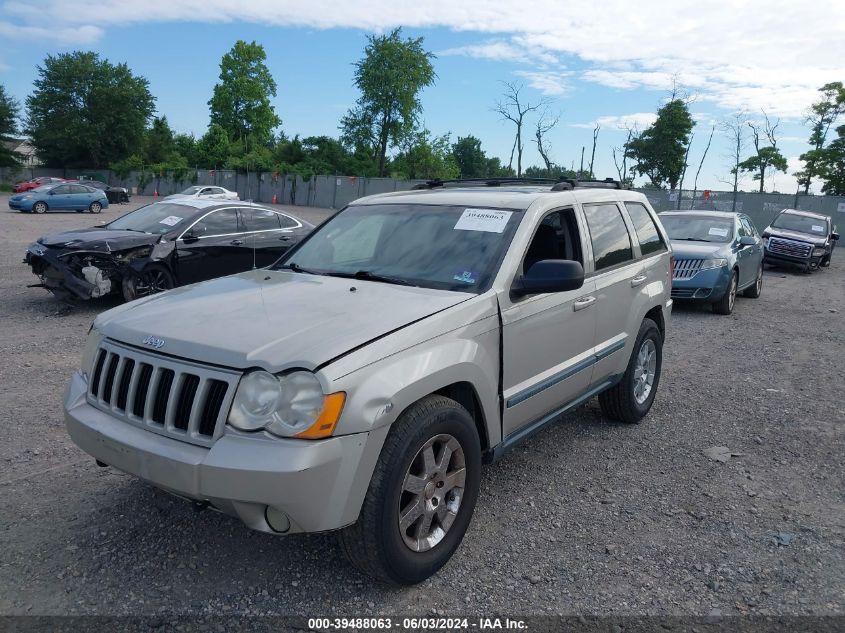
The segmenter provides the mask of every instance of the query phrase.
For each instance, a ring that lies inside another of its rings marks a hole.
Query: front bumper
[[[671,297],[675,299],[692,300],[712,302],[720,299],[727,290],[731,275],[731,268],[724,266],[699,271],[689,279],[672,279]]]
[[[31,200],[14,200],[10,199],[8,203],[10,209],[21,211],[32,211],[33,201]]]
[[[67,299],[74,298],[86,300],[91,299],[96,286],[76,276],[71,269],[61,258],[54,255],[50,250],[36,243],[29,246],[24,256],[23,262],[31,267],[33,273],[43,280],[41,285],[60,299]]]
[[[208,503],[216,509],[240,519],[248,526],[259,531],[274,532],[267,521],[265,512],[269,506],[284,513],[290,521],[290,532],[314,532],[338,529],[356,521],[376,462],[389,426],[371,432],[335,437],[317,441],[270,439],[239,434],[225,434],[209,449],[169,438],[126,424],[90,405],[86,400],[87,380],[77,371],[73,376],[65,397],[65,420],[70,437],[81,449],[98,460],[174,494],[199,502]]]
[[[764,248],[764,262],[774,264],[785,264],[804,268],[808,267],[813,268],[817,267],[825,255],[818,256],[800,257],[792,256],[781,253],[773,253],[768,248]]]

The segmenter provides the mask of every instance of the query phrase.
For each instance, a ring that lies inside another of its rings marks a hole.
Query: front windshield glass
[[[197,186],[192,186],[182,191],[180,195],[194,195],[199,192],[202,188],[203,187]]]
[[[672,241],[690,241],[728,243],[734,238],[734,220],[712,216],[688,215],[666,215],[660,214],[660,220]]]
[[[182,205],[162,203],[154,203],[149,205],[142,207],[123,216],[106,225],[107,229],[122,230],[132,230],[155,234],[161,234],[168,233],[183,226],[195,213],[195,209]]]
[[[287,268],[310,273],[349,277],[424,287],[481,293],[491,283],[522,215],[521,211],[447,206],[393,204],[349,207],[322,225],[297,249],[277,263],[274,268]]]
[[[31,190],[33,192],[47,192],[51,190],[57,186],[56,184],[52,183],[50,184],[42,185]]]
[[[772,227],[819,236],[825,236],[827,232],[826,221],[822,219],[793,214],[783,213],[776,218],[772,225]]]

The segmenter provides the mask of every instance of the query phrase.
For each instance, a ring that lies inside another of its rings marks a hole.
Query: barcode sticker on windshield
[[[722,237],[727,237],[728,233],[728,229],[726,228],[714,227],[710,227],[708,232],[710,236],[711,235]]]
[[[161,224],[164,224],[169,226],[173,226],[179,223],[183,218],[176,216],[168,216],[160,221]]]
[[[455,230],[481,231],[483,232],[502,233],[512,213],[513,212],[485,209],[479,209],[467,208],[463,213],[454,227]]]
[[[824,232],[824,226],[820,225],[812,225],[812,231],[821,233]]]

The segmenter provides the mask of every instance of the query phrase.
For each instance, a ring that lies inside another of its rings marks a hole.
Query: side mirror
[[[515,281],[511,290],[512,295],[518,297],[534,294],[560,292],[578,289],[584,284],[584,271],[581,263],[569,260],[557,260],[552,259],[535,262],[525,274]]]
[[[756,238],[752,236],[741,236],[739,242],[740,246],[754,246],[757,242]]]
[[[840,239],[840,235],[837,233],[832,233],[831,235],[831,239],[835,241],[837,241]]]
[[[190,244],[199,241],[199,237],[195,235],[193,229],[184,234],[181,239],[182,239],[183,243]]]

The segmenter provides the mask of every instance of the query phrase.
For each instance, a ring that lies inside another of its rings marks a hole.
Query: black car
[[[832,254],[839,237],[830,217],[816,213],[791,209],[783,209],[762,233],[764,245],[764,262],[768,264],[781,264],[797,266],[807,271],[829,266]]]
[[[112,186],[100,181],[92,180],[83,180],[81,183],[104,191],[110,204],[123,203],[129,203],[129,193],[127,188]]]
[[[44,287],[60,299],[90,299],[117,293],[127,301],[175,287],[270,265],[314,228],[311,224],[279,211],[246,203],[185,199],[150,204],[129,213],[105,225],[44,236],[28,247],[24,261],[42,281],[33,287]]]

